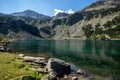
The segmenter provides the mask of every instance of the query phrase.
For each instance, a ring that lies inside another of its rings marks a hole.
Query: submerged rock
[[[69,74],[71,70],[70,64],[69,63],[65,63],[65,62],[59,59],[54,58],[50,58],[48,61],[47,66],[48,72],[52,72],[50,71],[53,70],[57,73],[57,76],[62,76],[66,74]]]

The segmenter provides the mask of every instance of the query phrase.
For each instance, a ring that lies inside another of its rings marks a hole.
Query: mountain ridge
[[[8,18],[4,16],[4,20],[5,19],[9,21],[13,20],[15,21],[20,20],[24,22],[26,24],[35,27],[37,30],[38,28],[38,34],[41,36],[39,37],[35,35],[31,34],[31,31],[29,34],[39,38],[46,39],[83,39],[81,40],[90,39],[104,39],[108,38],[109,39],[113,39],[115,38],[120,39],[120,31],[119,27],[120,13],[120,6],[118,5],[120,1],[119,0],[105,0],[107,1],[99,0],[104,2],[100,2],[98,1],[94,3],[80,11],[75,12],[74,14],[68,15],[64,14],[66,15],[60,13],[60,15],[50,18],[44,18],[42,19],[38,18],[34,18],[22,16],[16,16],[6,15],[10,17],[10,16],[14,19],[8,19]],[[109,1],[111,1],[111,6],[110,4],[108,8],[103,7],[101,8],[97,8],[96,10],[96,4],[100,3],[99,4],[99,6],[104,6],[104,4],[102,3],[108,4]],[[3,24],[8,24],[3,20],[0,21],[0,26],[4,26]],[[24,11],[26,12],[30,12],[29,9],[28,11]],[[6,28],[8,25],[5,26]],[[23,24],[18,24],[21,25]],[[114,8],[113,6],[114,4]],[[0,18],[1,20],[1,16]],[[19,36],[21,36],[20,34]],[[114,2],[115,1],[117,2]],[[28,28],[29,30],[29,27]]]
[[[40,14],[34,11],[30,10],[26,10],[22,12],[11,13],[10,15],[15,16],[21,16],[25,17],[38,18],[42,19],[45,18],[49,18],[51,17],[41,14]]]

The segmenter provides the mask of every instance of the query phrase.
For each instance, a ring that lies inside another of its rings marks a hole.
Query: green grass
[[[20,77],[26,75],[32,76],[36,78],[38,78],[36,80],[39,78],[41,78],[42,75],[39,73],[29,70],[30,66],[30,65],[26,63],[23,59],[19,58],[17,55],[8,53],[6,52],[7,53],[0,52],[0,80],[6,80],[13,79],[17,77]]]

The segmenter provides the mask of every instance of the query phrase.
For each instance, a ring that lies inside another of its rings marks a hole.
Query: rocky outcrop
[[[54,58],[50,58],[48,61],[47,66],[48,72],[55,71],[57,74],[57,76],[63,76],[65,74],[69,74],[71,70],[70,64],[69,63],[65,63],[65,62],[59,59]]]

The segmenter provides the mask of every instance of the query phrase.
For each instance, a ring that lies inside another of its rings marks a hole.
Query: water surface
[[[83,41],[79,40],[34,40],[32,41],[17,41],[9,44],[10,49],[25,53],[27,55],[40,56],[42,54],[47,55],[51,57],[55,57],[63,59],[76,64],[82,66],[87,65],[87,66],[91,65],[99,67],[103,67],[107,65],[107,67],[114,66],[119,67],[120,65],[120,41],[93,41],[87,40]]]

